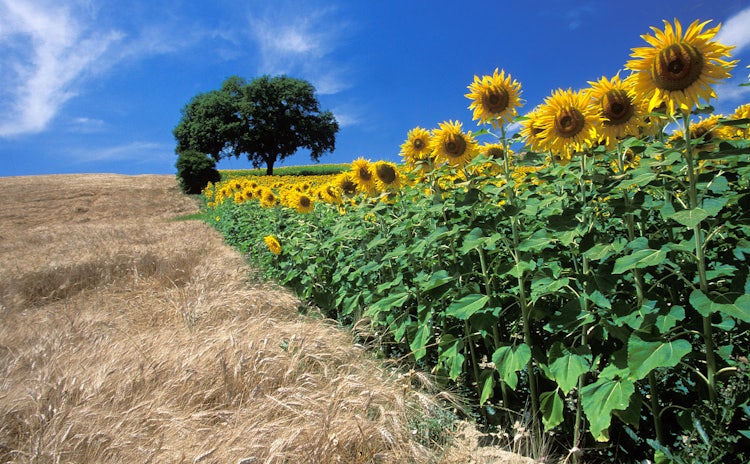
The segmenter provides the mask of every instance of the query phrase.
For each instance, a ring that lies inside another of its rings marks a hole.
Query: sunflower
[[[729,70],[738,62],[724,60],[733,48],[712,40],[720,29],[720,25],[705,31],[703,29],[710,21],[702,22],[694,21],[683,34],[682,26],[676,18],[674,26],[666,20],[664,31],[651,27],[655,35],[644,35],[640,36],[652,46],[633,48],[632,58],[625,67],[636,72],[635,93],[648,102],[649,111],[665,102],[671,115],[678,109],[687,113],[702,100],[706,101],[717,96],[711,86],[723,79],[731,77]]]
[[[463,167],[478,154],[478,148],[476,139],[472,136],[471,132],[464,133],[460,122],[447,121],[439,124],[440,128],[435,130],[430,144],[430,148],[438,162],[445,162],[454,167]]]
[[[276,196],[273,191],[269,188],[265,187],[261,187],[259,193],[258,191],[258,196],[263,207],[272,207],[277,204],[277,200]]]
[[[407,140],[401,146],[401,155],[407,165],[412,168],[419,166],[429,165],[430,155],[429,145],[431,135],[429,131],[418,126],[407,132]]]
[[[353,180],[357,185],[358,190],[370,194],[375,191],[375,176],[373,170],[373,166],[370,161],[361,157],[352,162],[352,170]]]
[[[473,101],[468,108],[473,111],[473,120],[479,120],[479,124],[490,122],[496,130],[502,121],[508,123],[518,114],[516,108],[522,106],[519,97],[521,90],[521,84],[511,78],[510,74],[506,75],[504,70],[499,73],[497,67],[492,75],[474,76],[474,82],[467,87],[471,93],[464,95]]]
[[[376,176],[376,186],[378,190],[383,191],[389,190],[391,191],[398,190],[401,185],[401,177],[394,163],[385,161],[379,161],[374,165],[374,169]]]
[[[596,82],[588,82],[592,86],[589,91],[593,105],[601,117],[598,131],[608,148],[613,148],[617,141],[630,136],[639,136],[639,129],[647,112],[643,101],[637,99],[631,85],[632,81],[622,80],[618,74],[611,79],[603,77]]]
[[[324,201],[328,203],[335,204],[342,204],[341,189],[332,183],[328,183],[320,188],[319,192]]]
[[[627,171],[628,169],[632,169],[636,167],[640,164],[641,158],[639,155],[635,154],[632,149],[628,148],[622,154],[622,159],[623,171]],[[612,170],[616,173],[620,172],[620,161],[617,159],[610,161],[610,166]]]
[[[334,183],[341,191],[344,195],[351,196],[355,195],[357,191],[357,184],[355,180],[353,172],[342,172],[335,178]]]
[[[731,119],[750,119],[750,103],[742,105],[735,109],[735,112],[731,115]],[[746,139],[750,138],[750,129],[740,127],[736,127],[732,134],[732,138],[742,139]]]
[[[309,213],[313,211],[314,205],[313,198],[305,192],[306,193],[297,193],[291,197],[291,206],[295,209],[300,213]]]
[[[573,153],[582,151],[599,141],[599,137],[595,130],[600,118],[590,104],[590,97],[588,92],[557,89],[548,97],[540,108],[539,125],[544,129],[539,135],[539,145],[547,151],[557,154],[564,159],[570,159]]]
[[[543,151],[543,149],[540,144],[542,138],[542,134],[544,130],[539,120],[540,112],[538,107],[533,110],[524,116],[523,120],[520,122],[521,126],[521,130],[520,132],[522,136],[526,141],[526,143],[531,150],[536,152]]]
[[[279,255],[281,252],[281,245],[277,238],[271,235],[267,235],[269,236],[264,237],[264,241],[270,251],[276,255]]]

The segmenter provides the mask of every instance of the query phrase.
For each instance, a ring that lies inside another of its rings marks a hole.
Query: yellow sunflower
[[[357,185],[358,190],[370,194],[375,191],[375,176],[372,163],[370,161],[361,157],[353,161],[352,166],[352,174],[353,180]]]
[[[731,116],[732,119],[750,119],[750,103],[742,105],[735,109],[735,112]],[[742,139],[746,139],[750,138],[750,129],[746,128],[736,127],[732,132],[732,138]]]
[[[401,183],[401,177],[394,163],[385,161],[379,161],[374,165],[374,169],[376,176],[376,186],[379,191],[384,191],[388,190],[392,191],[400,189]]]
[[[259,193],[259,197],[261,204],[261,206],[266,207],[272,207],[277,204],[277,200],[276,196],[272,190],[265,187],[261,187]]]
[[[300,213],[311,213],[314,209],[314,205],[313,198],[305,192],[297,193],[291,197],[292,203],[290,205]]]
[[[267,235],[269,236],[264,237],[264,241],[270,251],[276,255],[280,254],[282,250],[281,245],[277,238],[271,235]]]
[[[635,58],[627,62],[626,68],[636,72],[635,92],[641,98],[647,101],[649,111],[665,103],[671,115],[677,110],[687,112],[697,105],[701,99],[707,102],[717,96],[711,86],[723,79],[731,77],[729,70],[738,62],[724,60],[733,48],[712,40],[719,31],[720,25],[705,31],[703,29],[710,21],[700,23],[696,20],[687,29],[684,34],[681,23],[676,19],[673,27],[668,21],[664,21],[664,32],[652,26],[653,35],[646,34],[641,36],[651,47],[633,47],[631,57]]]
[[[470,132],[466,133],[462,132],[462,124],[457,121],[448,121],[439,124],[440,128],[435,130],[430,144],[430,148],[438,162],[445,162],[454,167],[463,167],[478,154],[478,148],[477,141]]]
[[[590,104],[590,97],[588,92],[557,89],[548,97],[539,109],[540,113],[538,121],[543,130],[539,136],[539,144],[544,150],[558,155],[564,159],[571,159],[573,153],[582,151],[598,142],[599,138],[596,129],[600,119],[596,111]]]
[[[355,180],[353,172],[343,172],[336,176],[334,183],[341,191],[344,195],[351,196],[355,195],[357,192],[357,184]]]
[[[623,81],[618,74],[611,79],[604,77],[595,82],[588,82],[592,86],[589,91],[593,105],[600,115],[600,122],[598,131],[608,148],[613,148],[618,141],[629,136],[639,136],[640,132],[639,128],[643,123],[643,119],[648,112],[642,100],[638,100],[629,82]]]
[[[539,120],[540,112],[538,107],[533,110],[524,116],[524,119],[520,122],[521,126],[521,130],[520,132],[530,150],[535,152],[544,151],[540,144],[544,129]]]
[[[510,74],[506,75],[504,70],[499,73],[497,67],[492,75],[474,76],[474,82],[468,86],[471,93],[464,95],[473,101],[468,108],[473,111],[473,120],[479,120],[479,124],[490,122],[496,130],[501,122],[509,123],[517,114],[517,108],[522,105],[519,97],[521,90],[521,84],[511,78]]]
[[[431,135],[429,131],[418,126],[407,132],[407,140],[401,146],[401,155],[407,165],[411,168],[419,166],[429,166],[430,154],[429,145]]]

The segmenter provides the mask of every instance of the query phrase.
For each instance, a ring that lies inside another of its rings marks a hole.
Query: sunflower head
[[[418,126],[407,132],[407,140],[401,146],[401,155],[407,165],[413,168],[424,164],[429,161],[431,153],[429,149],[430,139],[431,135],[429,131]]]
[[[343,172],[338,175],[335,179],[335,184],[345,196],[354,196],[357,192],[357,184],[355,180],[353,172]]]
[[[375,191],[375,175],[373,165],[370,161],[361,157],[353,161],[352,166],[352,171],[351,171],[353,180],[357,185],[357,190],[370,194]]]
[[[313,211],[314,207],[314,203],[313,198],[306,192],[298,193],[293,196],[293,201],[292,206],[300,213],[309,213]]]
[[[474,82],[468,86],[470,93],[464,95],[473,101],[468,108],[473,111],[473,119],[482,124],[489,122],[496,128],[503,122],[510,122],[517,114],[517,108],[521,106],[520,98],[521,84],[512,79],[510,75],[506,75],[504,70],[498,73],[497,67],[492,75],[474,76]]]
[[[280,254],[282,250],[281,245],[277,238],[272,235],[264,236],[264,241],[271,252],[276,255]]]
[[[454,167],[463,167],[478,154],[478,147],[476,139],[472,136],[471,132],[464,133],[460,122],[447,121],[439,124],[439,129],[436,129],[431,140],[430,146],[437,162],[444,162]]]
[[[632,49],[631,59],[625,67],[636,72],[635,93],[647,102],[649,111],[664,103],[671,114],[677,111],[688,112],[702,100],[707,101],[717,96],[711,86],[730,76],[729,71],[738,61],[726,61],[733,47],[727,46],[713,40],[720,29],[720,25],[704,31],[704,27],[711,21],[700,23],[696,20],[684,31],[679,21],[675,18],[674,25],[664,20],[664,31],[651,27],[654,34],[640,36],[651,46]]]
[[[277,198],[274,192],[269,188],[265,187],[261,187],[259,192],[259,196],[261,204],[261,206],[266,207],[274,207],[277,203]]]
[[[596,126],[600,123],[600,118],[590,103],[590,97],[588,92],[557,89],[546,100],[540,108],[539,125],[544,129],[539,136],[539,146],[563,158],[570,159],[573,153],[582,151],[598,142],[600,138],[596,131]]]
[[[376,176],[377,189],[380,191],[385,191],[389,190],[392,191],[400,189],[401,182],[400,175],[395,164],[391,162],[383,161],[379,161],[374,165],[374,169]]]
[[[592,86],[589,90],[592,103],[600,117],[597,130],[609,148],[613,147],[617,141],[628,136],[638,136],[645,116],[647,112],[642,101],[637,99],[632,89],[632,81],[623,80],[616,74],[612,79],[604,77],[595,82],[589,82]]]
[[[544,150],[540,145],[540,143],[544,129],[539,119],[541,114],[539,106],[527,114],[525,116],[521,122],[521,136],[525,139],[526,143],[531,150],[536,152]]]

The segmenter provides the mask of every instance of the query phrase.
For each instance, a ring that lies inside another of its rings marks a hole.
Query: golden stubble
[[[201,221],[173,219],[198,212],[195,200],[179,193],[173,176],[70,175],[0,179],[5,202],[0,210],[0,439],[0,459],[4,462],[322,462],[465,462],[472,451],[420,446],[410,425],[437,408],[438,396],[413,387],[414,378],[382,365],[355,344],[352,336],[321,320],[298,315],[299,301],[285,290],[256,276],[239,254],[225,245],[217,232]]]

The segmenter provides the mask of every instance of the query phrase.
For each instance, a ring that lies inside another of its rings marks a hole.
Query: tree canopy
[[[267,174],[272,175],[274,164],[304,148],[310,150],[311,159],[317,161],[324,154],[335,149],[335,136],[339,128],[334,116],[330,111],[321,111],[312,85],[306,81],[286,76],[263,76],[248,82],[237,75],[224,80],[220,89],[198,94],[189,101],[181,111],[182,116],[173,133],[177,141],[177,153],[193,150],[207,154],[217,161],[232,156],[238,157],[245,154],[254,167],[267,166]]]

